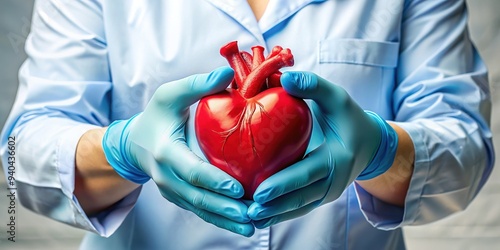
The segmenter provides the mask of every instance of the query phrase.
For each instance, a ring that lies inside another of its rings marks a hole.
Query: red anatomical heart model
[[[290,50],[278,46],[273,49],[268,57],[264,58],[264,48],[260,46],[252,47],[253,55],[246,52],[240,52],[236,42],[231,42],[221,48],[221,53],[228,61],[235,72],[235,76],[230,88],[224,91],[201,99],[196,112],[195,126],[196,134],[200,147],[210,163],[218,167],[238,180],[243,185],[245,192],[243,199],[251,200],[255,190],[261,182],[273,174],[301,159],[305,152],[311,135],[312,125],[312,119],[310,111],[307,105],[303,100],[288,95],[281,86],[279,69],[286,66],[293,66],[294,60]]]

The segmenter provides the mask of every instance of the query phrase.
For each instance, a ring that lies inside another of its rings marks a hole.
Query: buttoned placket
[[[270,249],[271,229],[269,226],[268,228],[260,229],[261,230],[256,230],[257,238],[258,242],[256,250],[266,250]]]

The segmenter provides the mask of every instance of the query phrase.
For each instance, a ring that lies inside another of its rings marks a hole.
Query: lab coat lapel
[[[241,25],[252,34],[255,36],[260,43],[265,43],[263,38],[262,33],[257,22],[249,5],[246,0],[206,0],[214,6],[225,13],[232,18]]]
[[[261,18],[259,22],[260,31],[264,34],[271,29],[294,14],[301,9],[311,3],[319,2],[323,2],[327,0],[269,0],[268,5],[264,14]]]
[[[304,7],[311,3],[327,1],[325,0],[270,0],[265,12],[259,22],[257,22],[249,5],[246,0],[205,0],[231,17],[257,38],[257,39],[261,44],[265,44],[263,34],[277,25],[282,21],[291,16]]]

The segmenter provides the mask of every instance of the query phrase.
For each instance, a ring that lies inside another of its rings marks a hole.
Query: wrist
[[[381,139],[378,147],[374,155],[365,169],[359,175],[356,180],[368,180],[376,177],[386,172],[392,165],[394,161],[396,154],[398,146],[398,136],[396,132],[385,120],[375,113],[370,111],[364,111],[369,116],[379,125],[381,134]]]
[[[127,120],[119,120],[115,121],[108,126],[102,140],[102,146],[106,159],[113,169],[123,178],[138,184],[143,184],[151,178],[146,173],[139,168],[135,162],[131,160],[131,156],[129,150],[129,138],[130,126],[137,115]]]
[[[79,140],[76,148],[75,159],[75,167],[85,175],[93,176],[108,172],[110,169],[109,165],[104,155],[102,148],[102,139],[107,128],[95,128],[87,131],[81,136]]]
[[[103,137],[107,128],[96,128],[87,131],[81,136],[77,145],[75,161],[74,186],[73,192],[80,205],[87,215],[91,215],[100,212],[120,200],[138,187],[138,185],[127,180],[120,176],[110,165],[106,159],[102,146]]]

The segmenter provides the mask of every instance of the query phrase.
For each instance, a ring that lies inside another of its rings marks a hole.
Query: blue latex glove
[[[255,230],[247,215],[248,206],[238,200],[244,193],[243,188],[239,182],[218,168],[202,160],[189,149],[186,143],[185,128],[189,113],[189,107],[203,96],[215,93],[224,90],[232,80],[234,74],[231,68],[222,67],[208,74],[195,75],[176,81],[164,84],[157,90],[143,112],[127,120],[115,121],[108,128],[103,139],[103,148],[107,159],[111,166],[124,178],[140,184],[147,182],[150,178],[155,182],[163,196],[168,200],[183,208],[191,211],[206,221],[220,227],[245,236],[251,236]]]
[[[355,179],[364,180],[373,178],[385,172],[393,163],[398,143],[397,135],[393,128],[377,115],[371,112],[365,112],[353,101],[344,89],[329,82],[312,73],[304,72],[287,72],[282,74],[281,81],[284,89],[290,94],[301,98],[313,100],[311,108],[325,137],[323,143],[308,154],[304,159],[273,175],[260,184],[254,195],[255,202],[249,206],[248,214],[257,228],[263,228],[287,220],[301,216],[321,205],[336,200],[342,193]]]

